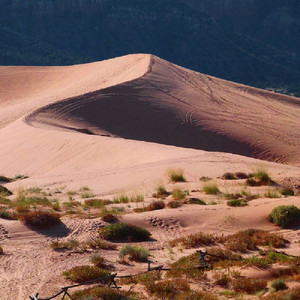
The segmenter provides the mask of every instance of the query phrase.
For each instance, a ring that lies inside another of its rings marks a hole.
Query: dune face
[[[120,82],[109,87],[68,99],[64,99],[40,108],[25,117],[27,123],[36,127],[52,126],[84,133],[117,137],[204,150],[226,152],[250,156],[267,160],[298,165],[300,161],[299,149],[300,143],[300,103],[299,99],[271,93],[222,80],[185,69],[153,56],[146,56],[148,65],[143,74],[136,72],[136,78],[124,78],[124,83]]]

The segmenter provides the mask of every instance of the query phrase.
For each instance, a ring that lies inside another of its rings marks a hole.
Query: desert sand
[[[20,189],[38,187],[52,194],[59,191],[56,195],[60,202],[68,200],[67,192],[87,185],[95,197],[111,199],[120,193],[143,194],[147,202],[151,200],[153,191],[158,184],[163,183],[171,190],[174,185],[168,182],[166,170],[173,167],[184,169],[187,182],[177,185],[190,191],[193,196],[202,197],[200,177],[207,176],[217,180],[221,190],[235,192],[243,188],[244,182],[227,183],[219,178],[226,172],[251,172],[255,167],[263,165],[276,182],[290,182],[293,188],[300,188],[300,100],[223,80],[182,68],[152,55],[137,54],[89,64],[61,67],[0,67],[0,174],[13,177],[17,174],[23,174],[30,178],[3,184],[16,195]],[[69,282],[60,275],[64,269],[87,262],[87,254],[54,252],[48,244],[55,239],[67,240],[73,238],[84,241],[96,234],[96,229],[106,224],[98,218],[85,220],[64,215],[63,220],[66,228],[52,232],[40,233],[27,228],[18,221],[0,220],[0,243],[8,254],[1,257],[0,278],[0,289],[5,299],[25,299],[38,290],[44,298],[54,293]],[[125,206],[129,212],[120,218],[127,222],[145,227],[150,230],[156,242],[143,244],[154,250],[156,263],[167,265],[184,254],[177,252],[170,257],[166,246],[169,241],[177,237],[201,231],[226,235],[247,228],[257,228],[283,234],[291,243],[286,252],[295,255],[299,255],[300,230],[282,230],[266,220],[273,207],[284,204],[293,204],[299,207],[299,196],[287,198],[269,199],[263,196],[250,202],[248,207],[237,208],[226,206],[225,202],[212,196],[208,200],[217,200],[217,205],[210,206],[190,205],[175,209],[166,209],[138,214],[132,212],[132,207]],[[146,265],[137,264],[129,268],[116,262],[118,272],[125,273],[144,270]],[[168,226],[151,226],[150,217],[156,217],[164,221]],[[117,253],[105,252],[105,258],[112,261],[117,260]],[[75,200],[83,202],[79,195],[74,195]]]

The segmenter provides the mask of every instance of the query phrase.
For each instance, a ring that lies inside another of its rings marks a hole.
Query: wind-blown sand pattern
[[[53,189],[63,186],[67,189],[78,189],[82,186],[89,186],[97,197],[110,197],[123,191],[151,195],[154,186],[161,181],[165,181],[165,172],[170,167],[184,168],[188,181],[183,187],[198,189],[200,176],[217,177],[228,171],[251,172],[252,168],[262,163],[277,181],[290,180],[294,183],[300,172],[300,99],[277,94],[230,82],[188,70],[151,55],[137,54],[89,64],[63,67],[0,67],[0,174],[11,176],[18,174],[30,175],[28,179],[5,184],[9,188],[16,192],[18,188],[36,186]],[[26,299],[30,293],[38,291],[46,295],[56,292],[63,284],[61,272],[72,265],[84,264],[87,258],[76,253],[71,256],[54,252],[46,244],[55,237],[53,233],[45,234],[36,233],[16,221],[0,220],[0,241],[11,255],[1,257],[0,278],[0,290],[5,291],[6,299]],[[201,230],[226,234],[250,227],[279,231],[276,227],[265,220],[271,209],[281,204],[299,204],[299,196],[286,199],[259,199],[251,201],[248,208],[233,208],[220,204],[213,206],[192,206],[177,210],[168,209],[140,214],[131,213],[124,216],[123,220],[148,228],[161,245],[175,237]],[[67,219],[63,220],[66,227],[61,230],[61,238],[77,238],[82,241],[103,225],[99,220]],[[292,242],[289,252],[299,255],[299,231],[282,231]],[[166,226],[152,226],[151,217],[159,218]],[[162,262],[169,260],[157,250],[156,257]],[[127,271],[124,266],[118,265],[119,271]],[[115,259],[113,254],[108,254],[108,259]]]

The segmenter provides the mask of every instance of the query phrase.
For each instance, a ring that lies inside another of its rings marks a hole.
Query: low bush
[[[178,208],[182,206],[182,203],[180,201],[174,200],[172,200],[168,202],[167,206],[170,208]]]
[[[48,211],[36,210],[37,211],[32,211],[25,213],[24,214],[20,216],[20,220],[27,226],[28,226],[41,229],[43,228],[47,228],[60,223],[60,215],[55,213],[49,212]]]
[[[0,186],[0,195],[4,196],[8,196],[12,195],[12,192],[5,187],[1,185]]]
[[[149,253],[145,248],[131,245],[124,245],[120,250],[119,254],[120,258],[124,259],[126,256],[130,260],[141,262],[147,261],[149,256]]]
[[[109,223],[114,223],[118,221],[118,218],[114,215],[110,213],[104,213],[106,214],[102,215],[101,220],[102,218],[102,221]]]
[[[108,205],[112,203],[112,201],[111,200],[103,199],[105,200],[99,199],[88,199],[84,201],[84,204],[89,207],[99,208],[103,208],[106,205]]]
[[[267,190],[269,191],[265,192],[264,196],[267,198],[280,198],[281,196],[278,192],[273,190],[273,191],[271,190]]]
[[[250,176],[249,175],[243,172],[237,172],[234,174],[237,179],[246,179]]]
[[[158,210],[163,209],[165,208],[165,204],[162,200],[158,200],[156,201],[152,201],[147,208],[148,211]]]
[[[232,180],[236,179],[235,175],[233,173],[227,172],[223,174],[222,179],[228,180]]]
[[[188,201],[189,204],[205,205],[206,205],[206,202],[203,200],[196,198],[189,198]]]
[[[11,182],[13,180],[11,178],[1,175],[0,176],[0,182],[5,183]]]
[[[225,288],[227,288],[228,287],[230,282],[231,282],[231,279],[229,275],[225,273],[221,272],[220,272],[213,274],[213,279],[215,280],[215,284],[216,284]]]
[[[174,183],[177,182],[186,182],[186,178],[184,177],[184,173],[182,169],[169,169],[167,173],[170,181]]]
[[[220,193],[220,191],[216,183],[208,183],[204,185],[203,184],[202,191],[206,194],[213,194],[215,195]]]
[[[287,286],[284,281],[280,279],[275,279],[277,280],[272,281],[270,286],[271,286],[272,291],[275,292],[273,291],[278,291],[287,289]]]
[[[203,176],[202,177],[201,176],[199,180],[205,182],[207,182],[213,179],[211,177]]]
[[[72,294],[72,298],[78,300],[85,300],[89,299],[94,300],[104,300],[102,299],[109,300],[132,300],[136,298],[134,296],[135,294],[131,292],[121,291],[118,289],[114,289],[106,287],[93,287],[95,288],[91,288],[85,289],[81,291],[77,291]]]
[[[0,208],[0,218],[8,220],[17,220],[18,217],[16,213],[12,211],[8,210],[5,208]]]
[[[214,245],[215,243],[218,239],[217,237],[210,234],[208,234],[200,232],[201,233],[193,234],[184,237],[178,238],[171,241],[169,243],[170,246],[173,247],[180,245],[186,248],[193,248],[197,247],[204,246]]]
[[[92,198],[96,196],[92,193],[86,192],[82,193],[81,194],[81,198],[85,199],[90,198]]]
[[[179,295],[183,292],[189,291],[190,289],[189,283],[185,280],[180,279],[176,279],[172,280],[164,280],[156,282],[151,282],[148,284],[146,286],[147,291],[151,294],[163,299],[173,299],[178,295]]]
[[[233,173],[227,172],[223,174],[222,179],[227,180],[244,179],[246,179],[250,176],[243,172],[239,172]]]
[[[289,242],[282,237],[268,232],[263,230],[253,229],[247,229],[249,230],[240,231],[235,234],[228,236],[224,238],[225,246],[229,249],[233,251],[246,252],[249,250],[256,250],[258,246],[271,246],[277,248],[285,247],[285,245]]]
[[[269,217],[269,220],[273,223],[283,228],[288,226],[292,224],[300,218],[300,209],[293,205],[288,205],[286,206],[282,205],[284,206],[279,206],[273,209]]]
[[[250,186],[256,186],[269,185],[273,182],[272,181],[268,173],[262,168],[257,168],[255,172],[254,171],[246,181],[246,184]]]
[[[167,191],[163,185],[159,185],[156,189],[156,191],[153,195],[154,198],[167,198],[165,197],[169,196],[170,193],[168,192]]]
[[[70,279],[75,282],[79,283],[91,280],[110,275],[110,271],[93,266],[85,265],[84,265],[82,266],[77,266],[63,272],[63,274],[66,278]]]
[[[288,188],[285,188],[280,191],[282,195],[287,196],[294,196],[295,194],[293,190]]]
[[[235,292],[245,292],[249,294],[253,294],[262,290],[266,288],[267,286],[267,280],[263,279],[256,279],[239,277],[232,281],[232,287]]]
[[[109,243],[106,241],[102,239],[99,239],[95,238],[97,239],[92,239],[87,242],[88,247],[90,247],[92,249],[112,250],[114,250],[118,247],[115,244]]]
[[[151,233],[147,230],[143,228],[132,225],[125,223],[114,223],[116,224],[111,224],[99,230],[99,233],[101,237],[107,240],[126,240],[130,239],[133,241],[145,241],[150,239]]]
[[[172,196],[174,200],[184,200],[186,196],[186,193],[181,189],[177,187],[175,187],[172,191]]]
[[[234,199],[232,200],[228,200],[227,203],[228,206],[237,207],[243,207],[248,205],[247,201],[245,200],[238,199]]]
[[[51,244],[51,248],[56,251],[63,250],[73,250],[78,248],[79,246],[79,242],[77,240],[73,239],[70,240],[65,242],[53,241]]]
[[[93,253],[95,254],[92,254],[90,258],[90,262],[96,267],[101,268],[106,268],[107,266],[106,260],[99,254]]]

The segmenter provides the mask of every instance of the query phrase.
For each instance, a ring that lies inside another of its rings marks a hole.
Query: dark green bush
[[[284,281],[280,279],[277,279],[271,282],[271,287],[273,290],[274,291],[284,290],[287,289],[287,286]]]
[[[99,230],[99,232],[100,236],[107,240],[126,240],[130,239],[133,241],[142,241],[149,240],[151,233],[147,230],[143,228],[132,225],[125,223],[118,223],[114,224],[111,224]]]
[[[206,205],[206,202],[203,200],[196,198],[189,198],[188,201],[189,204],[205,205]]]
[[[12,195],[12,192],[5,187],[1,185],[0,186],[0,195],[4,196],[8,196]]]
[[[288,188],[283,188],[285,189],[281,190],[281,194],[285,196],[294,196],[294,191],[293,190]]]
[[[293,205],[289,205],[285,206],[283,205],[277,207],[273,209],[269,217],[269,220],[273,223],[280,226],[281,227],[286,227],[290,225],[296,221],[299,220],[300,216],[300,209]]]
[[[1,175],[0,176],[0,182],[2,182],[7,183],[12,181],[12,179],[8,177]]]

